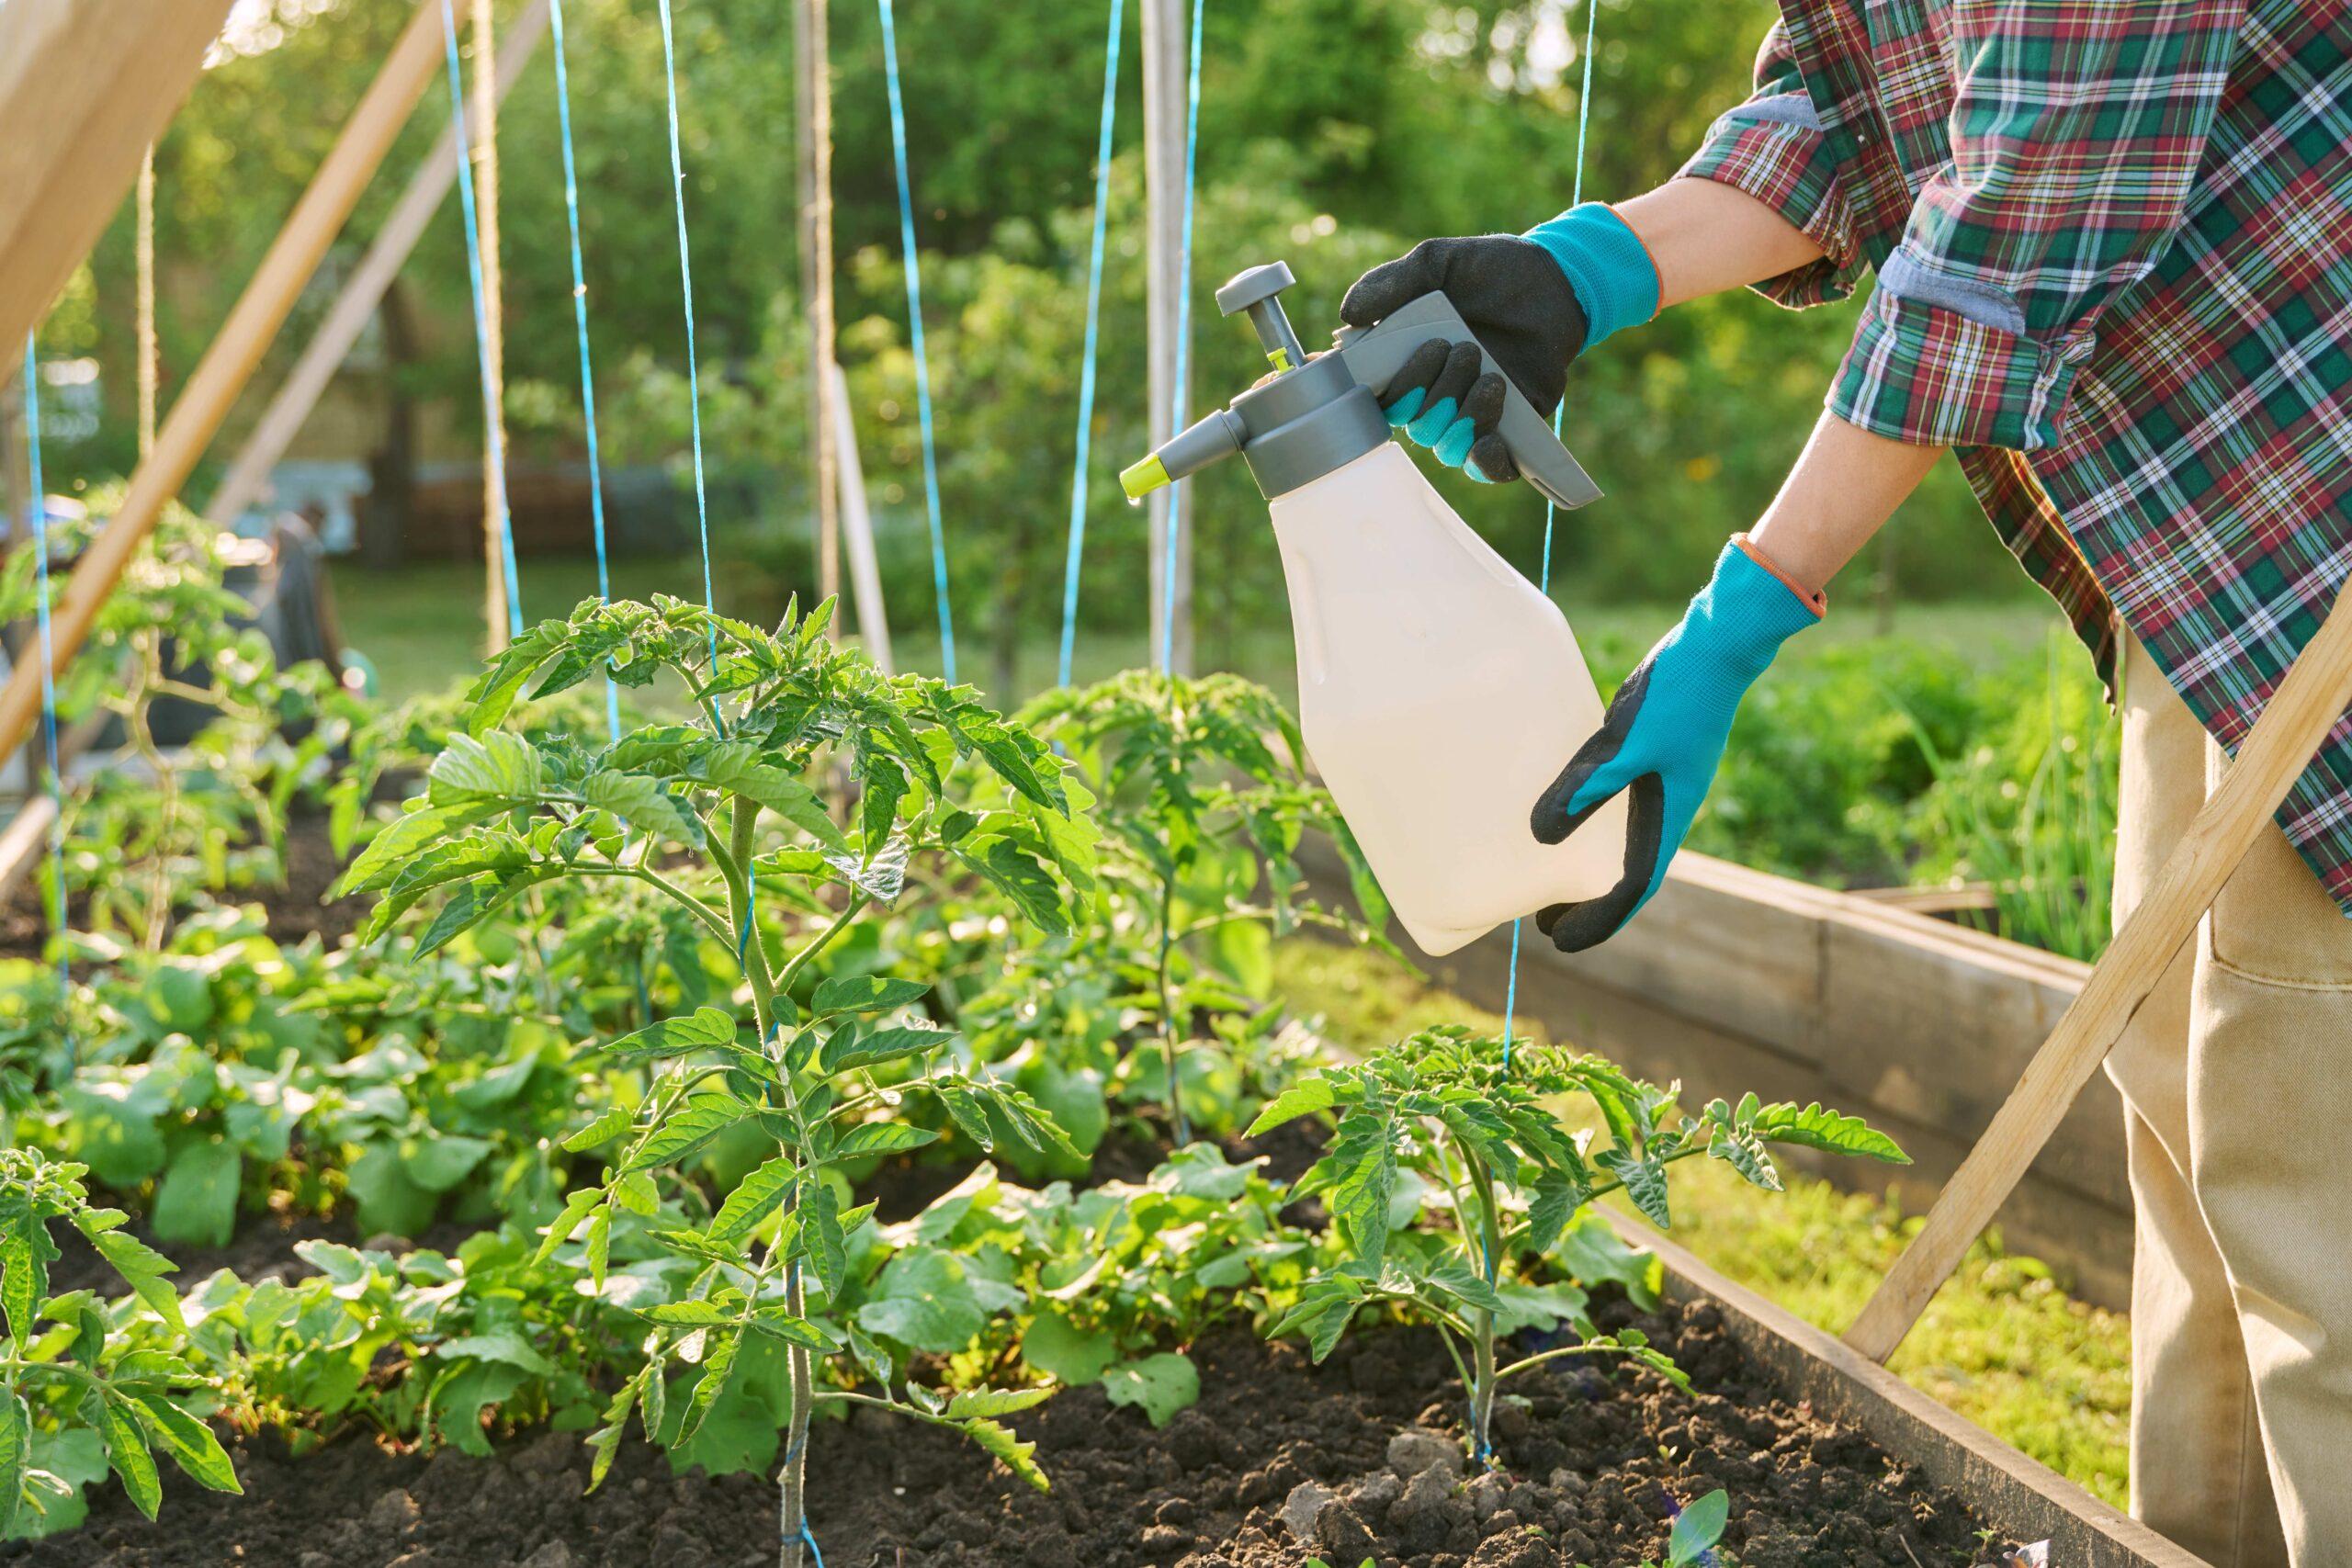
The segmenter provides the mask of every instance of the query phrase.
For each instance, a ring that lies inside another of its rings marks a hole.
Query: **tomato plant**
[[[419,955],[455,941],[543,883],[587,879],[635,882],[659,891],[738,954],[751,1017],[714,1004],[594,1044],[602,1058],[653,1070],[656,1085],[639,1106],[616,1105],[564,1141],[573,1152],[607,1151],[601,1180],[571,1190],[540,1246],[542,1258],[577,1244],[592,1289],[602,1289],[616,1227],[679,1207],[686,1217],[651,1230],[652,1240],[695,1266],[686,1293],[646,1306],[647,1359],[611,1404],[595,1440],[601,1479],[634,1408],[661,1441],[691,1442],[750,1350],[781,1348],[789,1374],[787,1439],[779,1481],[788,1563],[797,1557],[814,1360],[847,1352],[881,1389],[825,1391],[961,1430],[1035,1483],[1044,1483],[1025,1446],[992,1418],[1044,1398],[1046,1390],[970,1390],[951,1396],[907,1380],[885,1348],[840,1312],[850,1241],[871,1212],[844,1205],[842,1165],[919,1146],[937,1135],[900,1115],[910,1099],[932,1101],[984,1148],[1003,1134],[1038,1150],[1069,1146],[1054,1122],[1019,1089],[960,1069],[947,1049],[955,1037],[916,1011],[927,987],[878,974],[830,977],[796,1002],[796,986],[813,960],[863,917],[899,902],[915,863],[940,859],[988,882],[1035,928],[1060,932],[1091,874],[1093,833],[1073,812],[1064,766],[1037,737],[941,681],[882,674],[868,659],[826,640],[830,605],[766,631],[674,600],[582,604],[567,621],[543,622],[492,660],[469,691],[464,727],[429,768],[426,790],[354,861],[343,886],[382,894],[371,931],[429,902]],[[571,734],[527,736],[498,728],[520,695],[559,693],[603,671],[632,688],[673,675],[696,719],[643,726],[602,747]],[[694,1164],[724,1137],[744,1134],[763,1152],[720,1193],[704,1194]],[[951,781],[968,771],[992,777],[1006,793],[978,811],[959,805]],[[672,1420],[665,1381],[672,1363],[696,1370],[686,1404]],[[838,773],[855,784],[837,819],[823,788]]]
[[[1253,1134],[1305,1115],[1329,1112],[1338,1122],[1332,1147],[1295,1185],[1295,1194],[1321,1196],[1348,1254],[1343,1262],[1319,1273],[1273,1331],[1303,1334],[1318,1360],[1331,1353],[1361,1306],[1384,1302],[1436,1325],[1470,1396],[1469,1447],[1480,1460],[1490,1456],[1489,1422],[1498,1383],[1538,1364],[1567,1356],[1612,1354],[1641,1359],[1679,1381],[1681,1375],[1636,1332],[1597,1335],[1582,1318],[1583,1293],[1542,1283],[1539,1269],[1593,1201],[1621,1190],[1652,1223],[1669,1228],[1668,1168],[1696,1156],[1722,1160],[1759,1189],[1780,1189],[1769,1145],[1788,1145],[1896,1163],[1909,1163],[1893,1141],[1859,1120],[1820,1107],[1713,1100],[1697,1118],[1679,1116],[1671,1091],[1634,1079],[1604,1058],[1522,1043],[1508,1055],[1501,1041],[1456,1027],[1421,1032],[1360,1064],[1329,1066],[1304,1079],[1265,1108],[1250,1129]],[[1576,1341],[1501,1364],[1498,1351],[1519,1329],[1577,1327]],[[1596,1111],[1607,1141],[1563,1122],[1559,1107],[1573,1099]],[[1425,1193],[1450,1224],[1414,1227]]]
[[[154,1518],[162,1497],[157,1450],[198,1483],[218,1491],[241,1492],[232,1466],[209,1427],[184,1404],[205,1382],[176,1351],[187,1326],[168,1259],[121,1230],[126,1214],[88,1203],[81,1165],[51,1161],[31,1148],[0,1149],[0,1315],[4,1315],[7,1347],[0,1366],[0,1537],[42,1532],[79,1522],[79,1486],[111,1469],[141,1512]],[[116,1330],[115,1316],[87,1290],[50,1296],[48,1265],[61,1256],[49,1226],[60,1220],[72,1226],[173,1333],[161,1347],[132,1347]]]

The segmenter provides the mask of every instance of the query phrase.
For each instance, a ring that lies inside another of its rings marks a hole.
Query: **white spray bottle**
[[[1292,602],[1303,732],[1311,757],[1411,939],[1430,956],[1444,955],[1518,916],[1604,894],[1622,875],[1626,819],[1621,796],[1557,845],[1544,846],[1531,832],[1531,807],[1603,716],[1594,682],[1562,612],[1461,521],[1396,443],[1374,396],[1416,348],[1432,337],[1476,344],[1475,335],[1442,294],[1423,295],[1369,330],[1342,329],[1332,352],[1308,358],[1276,298],[1295,278],[1280,262],[1246,270],[1216,293],[1223,314],[1247,311],[1276,374],[1185,430],[1121,476],[1131,500],[1238,453],[1267,498]],[[1509,389],[1500,431],[1523,477],[1558,505],[1574,509],[1598,498],[1599,491],[1518,389]]]

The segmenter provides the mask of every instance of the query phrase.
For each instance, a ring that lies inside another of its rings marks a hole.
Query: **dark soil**
[[[372,896],[355,896],[329,902],[325,897],[343,868],[331,844],[328,818],[324,814],[297,813],[288,822],[285,886],[230,890],[218,896],[222,902],[261,905],[270,938],[286,946],[316,933],[332,949],[363,922],[374,907]],[[49,937],[49,920],[37,878],[28,877],[0,909],[0,956],[40,957]],[[78,894],[69,900],[69,922],[75,931],[87,929],[87,900]]]
[[[1231,1328],[1193,1348],[1204,1397],[1160,1431],[1093,1388],[1069,1393],[1015,1420],[1055,1483],[1038,1495],[952,1435],[873,1412],[819,1427],[812,1448],[811,1526],[831,1568],[1299,1568],[1312,1554],[1351,1566],[1374,1555],[1385,1568],[1613,1568],[1658,1554],[1676,1507],[1721,1485],[1733,1498],[1724,1549],[1744,1568],[1907,1568],[1982,1561],[1974,1520],[1956,1500],[1917,1483],[1866,1440],[1779,1396],[1703,1305],[1637,1317],[1621,1304],[1603,1323],[1636,1322],[1679,1359],[1704,1392],[1686,1394],[1650,1372],[1551,1363],[1509,1385],[1525,1400],[1498,1409],[1498,1473],[1457,1481],[1459,1388],[1435,1339],[1414,1330],[1363,1333],[1317,1369],[1295,1343],[1268,1345]],[[244,1498],[206,1494],[174,1477],[160,1526],[144,1522],[112,1486],[96,1495],[88,1526],[60,1540],[0,1551],[0,1561],[38,1568],[180,1568],[237,1562],[308,1568],[752,1568],[775,1562],[775,1490],[762,1477],[672,1477],[664,1458],[631,1437],[603,1489],[582,1500],[587,1458],[575,1434],[519,1438],[491,1460],[393,1454],[355,1437],[298,1460],[266,1440],[235,1447]],[[1283,1515],[1316,1495],[1308,1483],[1336,1493],[1297,1539]],[[1397,1436],[1419,1426],[1445,1441]]]

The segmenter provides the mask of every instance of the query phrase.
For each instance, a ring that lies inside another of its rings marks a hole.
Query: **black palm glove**
[[[1502,369],[1482,373],[1477,346],[1432,339],[1422,344],[1375,395],[1394,425],[1476,479],[1499,482],[1518,478],[1518,468],[1499,434],[1506,376],[1540,413],[1550,417],[1565,393],[1568,366],[1587,344],[1587,317],[1561,265],[1544,247],[1528,239],[1498,235],[1425,240],[1402,257],[1373,268],[1353,283],[1340,305],[1340,319],[1351,327],[1368,328],[1413,299],[1432,292],[1442,292]]]

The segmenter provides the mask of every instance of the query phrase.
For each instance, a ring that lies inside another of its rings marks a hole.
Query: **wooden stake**
[[[840,517],[835,421],[844,414],[835,404],[831,379],[827,371],[836,358],[831,179],[831,131],[827,0],[796,0],[796,107],[802,294],[808,340],[808,399],[810,411],[810,472],[820,599],[840,593]],[[835,617],[832,635],[839,637],[840,617]]]
[[[469,115],[482,289],[485,443],[484,479],[484,532],[486,572],[485,643],[487,653],[497,655],[507,644],[511,614],[503,565],[511,525],[504,467],[503,298],[497,136],[496,40],[492,0],[473,0],[471,28],[474,50]]]
[[[232,0],[109,0],[99,6],[78,0],[7,0],[0,5],[0,342],[15,354],[97,239],[133,182],[144,150],[157,139],[188,90]]]
[[[1189,14],[1184,0],[1142,0],[1146,143],[1149,442],[1155,448],[1174,434],[1173,401],[1176,372],[1189,63]],[[1164,487],[1148,497],[1149,664],[1157,667],[1170,610],[1168,536],[1174,487]],[[1173,669],[1189,672],[1193,661],[1192,570],[1193,529],[1179,532],[1175,562]]]
[[[453,131],[446,127],[421,164],[388,219],[229,468],[208,504],[206,516],[218,526],[230,527],[264,492],[269,477],[373,316],[454,182],[458,164]],[[549,0],[531,0],[511,26],[495,77],[501,100],[512,89],[548,28]]]
[[[155,218],[155,184],[154,148],[151,142],[142,159],[136,188],[136,318],[138,455],[142,458],[152,452],[155,435],[160,370],[156,314],[154,229]]]
[[[1844,1337],[1856,1350],[1882,1363],[1891,1355],[2030,1165],[2078,1094],[2136,1013],[2304,768],[2352,702],[2352,596],[2339,590],[2335,607],[2273,694],[2227,772],[1978,1143],[1944,1189],[1919,1232]]]
[[[165,505],[181,489],[416,104],[442,64],[437,0],[424,0],[414,16],[163,423],[153,453],[138,466],[118,511],[84,555],[56,607],[51,623],[54,668],[62,673],[86,637],[98,610]],[[38,659],[18,663],[0,696],[0,761],[15,754],[39,709],[40,674]]]
[[[837,437],[842,530],[856,614],[856,629],[865,651],[886,673],[896,671],[872,530],[871,518],[852,418],[846,378],[839,365],[834,365],[829,377]]]

